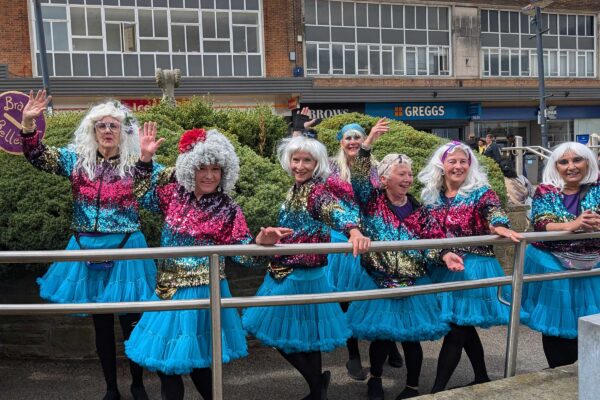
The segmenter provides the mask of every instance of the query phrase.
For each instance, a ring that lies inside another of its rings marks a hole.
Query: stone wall
[[[529,206],[521,205],[509,205],[507,208],[512,229],[518,232],[525,232],[529,230],[529,222],[527,218],[527,214],[529,210]],[[494,246],[495,254],[507,275],[512,274],[515,249],[515,245],[504,245],[502,246]]]

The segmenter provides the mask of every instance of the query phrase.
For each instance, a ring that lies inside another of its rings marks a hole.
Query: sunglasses
[[[121,125],[119,123],[109,122],[111,123],[100,122],[96,122],[94,126],[95,126],[96,129],[103,131],[109,130],[113,132],[114,132],[120,129]]]

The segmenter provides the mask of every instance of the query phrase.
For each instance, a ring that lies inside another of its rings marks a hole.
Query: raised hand
[[[165,138],[156,139],[157,127],[157,123],[151,121],[149,122],[145,122],[143,128],[142,132],[140,135],[140,147],[141,153],[140,160],[144,162],[148,162],[152,160],[152,158],[162,143],[164,142]]]
[[[452,252],[448,252],[442,258],[446,265],[449,270],[455,272],[459,272],[464,270],[464,262],[462,258],[458,255],[457,254]]]
[[[383,118],[377,121],[377,122],[371,129],[368,136],[363,143],[366,146],[370,146],[374,144],[382,135],[389,131],[389,120]]]
[[[265,228],[261,227],[261,231],[257,236],[255,240],[257,244],[262,245],[271,245],[276,244],[280,240],[293,234],[294,230],[290,228],[278,227],[269,227]]]
[[[46,110],[48,105],[51,100],[52,96],[47,96],[46,90],[38,90],[34,97],[33,90],[30,90],[29,95],[29,99],[23,110],[22,121],[22,125],[25,129],[33,127],[35,119],[41,115]]]
[[[311,114],[310,108],[308,107],[303,107],[300,112],[300,114],[310,118]],[[313,126],[317,120],[318,119],[311,119],[309,120],[303,124],[304,128],[309,128]]]

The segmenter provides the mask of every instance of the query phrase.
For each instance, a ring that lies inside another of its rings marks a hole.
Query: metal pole
[[[537,53],[538,74],[539,84],[539,107],[538,122],[541,128],[541,143],[543,148],[548,148],[548,132],[546,108],[545,81],[543,47],[543,35],[542,26],[541,7],[535,7],[535,16],[532,21],[536,29]]]
[[[524,154],[524,150],[522,149],[518,149],[520,150],[516,150],[515,165],[516,172],[518,176],[525,175],[523,174],[524,168],[523,162]],[[523,138],[520,136],[515,136],[515,147],[523,147]]]
[[[222,400],[223,396],[222,389],[222,359],[221,316],[220,271],[218,254],[212,254],[210,257],[210,301],[211,323],[212,355],[212,391],[214,400]]]
[[[527,245],[526,240],[515,245],[515,253],[513,274],[512,287],[512,298],[508,331],[505,364],[505,378],[514,376],[516,372],[516,367],[518,343],[521,305],[522,288],[523,284],[524,262],[525,252]]]
[[[596,156],[597,158],[598,156],[599,151],[598,147],[599,139],[599,135],[596,133],[591,133],[590,137],[590,141],[592,148],[592,150]]]
[[[45,36],[43,24],[43,19],[39,0],[34,0],[34,10],[35,14],[38,43],[40,54],[40,61],[42,73],[43,82],[43,86],[46,91],[47,95],[51,95],[51,91],[49,77],[47,61],[47,54],[45,40]],[[49,114],[52,114],[53,104],[52,106],[52,100],[48,105],[47,109]]]

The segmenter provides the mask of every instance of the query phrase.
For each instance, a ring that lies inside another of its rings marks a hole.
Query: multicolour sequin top
[[[153,163],[138,162],[136,166],[135,185],[135,193],[142,203],[150,209],[163,215],[164,221],[161,236],[161,247],[196,246],[250,244],[253,240],[242,211],[230,196],[221,192],[206,194],[198,199],[194,193],[187,192],[184,187],[177,182],[173,168],[165,168],[157,165],[153,168],[160,172],[152,174]],[[209,257],[191,256],[158,260],[157,294],[164,299],[170,299],[180,287],[191,287],[209,284]],[[236,262],[249,266],[266,265],[266,258],[258,257],[237,256],[231,258]],[[225,279],[225,258],[220,256],[219,265],[221,279]]]
[[[423,206],[409,217],[405,219],[404,223],[411,233],[421,239],[435,239],[484,235],[490,235],[490,225],[497,227],[509,227],[509,220],[507,215],[501,207],[501,203],[496,193],[487,185],[471,191],[466,197],[460,194],[450,200],[442,192],[437,203]],[[494,256],[493,246],[473,246],[461,248],[447,249],[462,256],[469,253],[485,256]]]
[[[540,184],[536,190],[533,198],[532,207],[532,219],[535,231],[546,231],[546,226],[550,223],[566,223],[574,220],[578,217],[568,211],[563,202],[563,194],[560,189],[552,185],[544,184]],[[600,239],[587,239],[589,240],[567,241],[553,241],[533,243],[533,245],[539,248],[555,252],[596,253],[600,253]],[[586,210],[590,210],[596,212],[600,212],[600,185],[596,183],[587,187],[587,190],[579,202],[579,212]]]
[[[295,184],[288,193],[279,213],[279,226],[294,229],[294,234],[279,241],[283,244],[321,243],[330,241],[330,230],[334,229],[348,235],[350,230],[358,226],[358,208],[350,205],[346,202],[339,199],[334,193],[337,189],[332,189],[321,179],[314,178],[300,184]],[[327,262],[327,254],[300,254],[296,255],[276,256],[272,257],[269,267],[269,272],[274,279],[282,279],[289,275],[296,268],[313,268],[325,266]]]
[[[27,160],[35,167],[43,171],[70,178],[73,200],[73,217],[71,229],[80,232],[122,233],[139,231],[140,227],[137,201],[133,194],[133,183],[132,172],[121,178],[118,172],[119,156],[105,159],[98,153],[94,178],[90,179],[85,171],[78,166],[78,157],[74,150],[69,148],[57,148],[44,145],[41,141],[36,131],[29,134],[21,133],[23,140],[23,152]]]
[[[342,200],[351,203],[355,202],[352,184],[341,179],[341,171],[336,159],[331,158],[329,161],[329,165],[331,172],[327,179],[326,183],[337,197]],[[369,171],[369,175],[372,185],[379,188],[379,180],[376,166],[372,165]]]
[[[361,211],[361,227],[363,234],[375,241],[389,241],[408,240],[412,238],[409,232],[404,228],[400,219],[391,208],[385,190],[374,186],[370,174],[372,168],[370,155],[370,151],[361,149],[352,168],[351,180],[355,195]],[[371,252],[361,255],[361,264],[378,285],[383,288],[409,286],[414,284],[415,280],[426,274],[425,265],[422,259],[422,253],[417,251],[389,251],[385,252]]]

